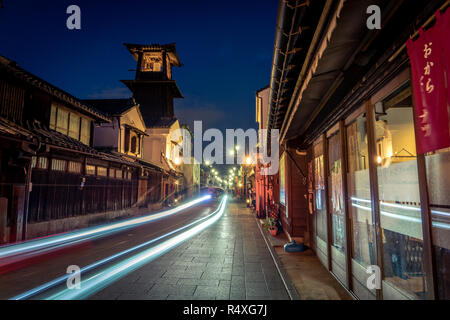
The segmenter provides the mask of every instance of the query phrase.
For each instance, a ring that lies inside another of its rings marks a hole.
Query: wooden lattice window
[[[67,163],[67,161],[66,160],[56,159],[52,159],[51,165],[51,169],[55,171],[66,171]]]
[[[80,162],[69,161],[68,166],[68,172],[73,173],[81,173],[81,169],[82,165]]]
[[[89,175],[95,175],[96,172],[95,167],[94,165],[86,165],[86,174]]]

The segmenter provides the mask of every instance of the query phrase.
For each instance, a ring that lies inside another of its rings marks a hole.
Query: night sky
[[[255,91],[269,84],[278,2],[274,0],[207,1],[193,0],[166,1],[140,0],[113,1],[44,0],[35,1],[3,0],[4,9],[0,9],[0,54],[17,62],[23,68],[79,98],[125,98],[132,95],[118,80],[134,78],[134,72],[127,70],[136,68],[136,63],[122,43],[162,44],[175,42],[183,67],[174,69],[173,75],[185,98],[175,100],[175,112],[181,123],[192,124],[193,120],[204,120],[204,127],[229,128],[244,128],[255,127]],[[71,3],[81,7],[81,30],[67,30],[66,25],[66,9]]]

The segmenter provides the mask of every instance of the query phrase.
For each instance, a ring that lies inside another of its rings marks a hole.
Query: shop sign
[[[421,29],[419,31],[420,34],[418,39],[414,41],[410,38],[407,42],[407,49],[411,64],[412,76],[412,84],[414,92],[414,110],[417,154],[421,154],[450,146],[449,103],[448,85],[450,78],[450,68],[448,46],[448,29],[446,29],[450,24],[450,9],[444,14],[436,13],[436,24],[432,27],[425,31]]]

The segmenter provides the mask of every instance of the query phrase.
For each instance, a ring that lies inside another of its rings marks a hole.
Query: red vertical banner
[[[447,31],[441,29],[443,22],[442,17],[438,17],[441,21],[437,22],[435,26],[425,31],[421,30],[419,38],[415,41],[409,39],[407,43],[407,49],[411,64],[412,74],[412,84],[414,92],[414,112],[416,127],[416,143],[417,153],[421,154],[450,146],[450,140],[448,102],[448,90],[445,77],[446,59],[444,48],[448,39]]]
[[[437,21],[436,26],[441,34],[441,39],[443,39],[443,48],[442,57],[444,65],[444,72],[446,81],[447,89],[447,109],[449,113],[450,118],[450,33],[450,9],[447,9],[443,15],[437,10],[436,17]]]

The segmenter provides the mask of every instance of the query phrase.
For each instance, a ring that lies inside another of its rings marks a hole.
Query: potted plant
[[[276,220],[275,219],[271,217],[267,217],[265,222],[265,226],[269,231],[272,236],[276,236],[277,234]]]

